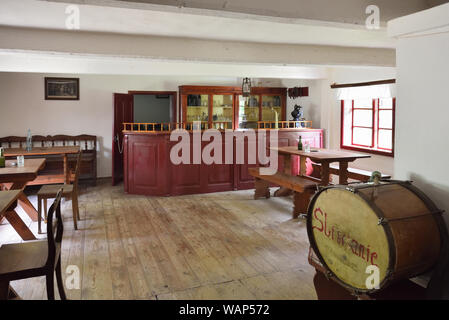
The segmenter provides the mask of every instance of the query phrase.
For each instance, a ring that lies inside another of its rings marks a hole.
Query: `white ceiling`
[[[363,25],[366,18],[365,10],[368,5],[374,4],[378,6],[381,12],[380,19],[384,23],[392,19],[426,9],[430,6],[439,4],[446,1],[442,0],[359,0],[281,0],[274,1],[272,0],[119,0],[119,2],[128,3],[130,7],[140,3],[164,5],[179,8],[184,11],[191,9],[206,9],[224,12],[232,12],[274,17],[294,18],[346,23]],[[73,2],[86,3],[99,1],[79,0],[69,0]],[[52,1],[67,2],[67,0],[47,0]]]
[[[216,63],[173,61],[150,59],[116,57],[92,55],[71,54],[19,51],[10,52],[6,51],[0,51],[0,71],[7,72],[63,73],[68,74],[96,74],[129,75],[140,75],[177,76],[181,75],[215,77],[241,77],[262,78],[266,77],[288,79],[324,79],[328,77],[328,68],[319,66],[280,66],[257,64]]]
[[[446,4],[407,16],[398,18],[388,22],[388,32],[391,37],[399,38],[402,37],[412,37],[426,34],[445,33],[449,32],[449,3]]]
[[[149,1],[85,0],[0,0],[0,71],[33,72],[122,74],[173,74],[246,76],[257,77],[309,78],[325,78],[327,66],[394,66],[395,39],[388,37],[385,22],[389,19],[427,8],[439,0],[376,0],[381,8],[382,27],[378,30],[367,30],[364,25],[366,5],[372,0],[221,0],[187,0]],[[67,30],[65,25],[67,4],[78,4],[81,16],[81,32]],[[181,3],[180,7],[173,5]]]
[[[81,22],[81,31],[90,31],[193,38],[250,42],[326,45],[377,48],[394,48],[394,40],[388,38],[385,26],[378,30],[369,30],[360,25],[345,23],[321,21],[317,20],[262,16],[201,9],[190,9],[148,4],[137,4],[123,1],[105,0],[64,0],[73,3],[87,3],[80,6]],[[1,0],[0,5],[0,25],[35,28],[65,29],[66,9],[67,3],[58,1],[16,0]]]

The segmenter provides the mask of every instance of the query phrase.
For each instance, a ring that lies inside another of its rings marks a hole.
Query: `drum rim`
[[[312,230],[312,220],[313,208],[317,199],[322,192],[331,189],[341,189],[348,192],[351,192],[359,197],[368,204],[368,205],[374,212],[379,219],[384,218],[382,211],[372,202],[360,193],[357,191],[357,187],[352,187],[349,191],[347,185],[337,185],[335,186],[328,186],[322,189],[314,195],[309,204],[308,209],[306,225],[309,242],[312,248],[325,269],[336,282],[355,294],[366,294],[378,292],[387,287],[394,269],[394,265],[396,264],[396,250],[394,240],[391,229],[388,223],[386,224],[380,224],[384,229],[387,239],[389,247],[389,262],[385,277],[379,285],[379,289],[364,289],[352,287],[346,283],[331,271],[318,249]],[[392,184],[401,184],[399,183],[389,183]]]

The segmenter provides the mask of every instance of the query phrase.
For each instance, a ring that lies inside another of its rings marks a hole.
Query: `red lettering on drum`
[[[371,265],[379,266],[377,264],[373,262],[375,261],[373,260],[377,259],[377,253],[375,252],[374,251],[371,255]]]
[[[357,256],[361,258],[368,263],[377,266],[375,262],[378,257],[377,252],[372,252],[369,245],[365,246],[354,239],[351,239],[351,237],[343,232],[339,231],[337,227],[333,225],[328,229],[327,213],[322,211],[319,207],[314,210],[314,218],[318,221],[320,225],[319,227],[312,225],[312,229],[314,229],[324,234],[328,238],[332,241],[336,241],[338,245],[343,246],[348,245],[352,253]],[[321,220],[318,215],[318,213],[321,217]],[[337,234],[335,239],[334,234]],[[322,221],[324,216],[324,222]]]
[[[350,246],[353,254],[357,255],[357,251],[358,243],[356,240],[352,239],[351,244]]]
[[[314,218],[320,222],[321,226],[320,228],[316,227],[317,226],[312,226],[312,229],[315,229],[321,232],[323,231],[323,222],[318,218],[317,213],[318,211],[322,216],[323,214],[322,209],[318,208],[314,210]]]
[[[345,244],[345,239],[346,235],[345,234],[340,232],[341,231],[337,231],[337,243],[342,246],[346,245]],[[335,227],[332,227],[332,231],[334,228]]]
[[[328,233],[327,230],[328,230],[327,227],[327,213],[324,213],[324,218],[325,216],[324,223],[324,233],[329,239],[329,237],[331,233],[330,230]]]

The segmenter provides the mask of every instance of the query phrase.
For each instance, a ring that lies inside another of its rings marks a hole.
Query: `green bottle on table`
[[[303,146],[301,136],[299,136],[298,146],[298,150],[302,151],[303,150]]]
[[[4,151],[2,147],[0,147],[0,168],[4,168],[5,166],[5,162]]]

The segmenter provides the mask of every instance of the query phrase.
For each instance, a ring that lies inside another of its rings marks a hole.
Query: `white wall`
[[[54,134],[67,134],[71,135],[84,134],[90,134],[98,136],[98,177],[111,177],[111,161],[113,93],[125,93],[129,90],[172,91],[177,91],[179,85],[220,85],[241,86],[241,78],[230,77],[145,76],[103,75],[43,74],[31,73],[0,73],[0,136],[7,136],[12,135],[25,136],[28,128],[35,134],[49,135]],[[48,101],[44,99],[44,76],[80,77],[80,101]],[[254,78],[254,82],[270,86],[281,86],[287,84],[286,80],[266,81],[260,81]],[[319,108],[319,98],[308,97],[308,101],[315,101],[308,104],[304,102],[305,108]],[[319,81],[310,80],[306,83],[316,86]],[[319,90],[313,90],[311,94],[318,96]],[[302,86],[305,80],[298,80]],[[299,82],[293,81],[294,85]]]
[[[323,83],[321,80],[295,79],[257,79],[253,80],[253,85],[264,87],[284,87],[288,88],[297,87],[309,87],[309,96],[295,99],[291,99],[287,97],[286,116],[286,120],[293,120],[291,114],[294,108],[295,104],[300,104],[303,108],[305,120],[311,120],[313,128],[321,128],[321,102],[322,96],[321,92]]]
[[[321,81],[322,85],[321,112],[321,126],[325,131],[325,141],[326,147],[333,149],[340,149],[340,144],[341,105],[336,95],[337,90],[329,88],[332,83],[351,83],[390,79],[396,78],[396,72],[395,68],[360,68],[337,67],[329,69],[329,79]],[[370,154],[371,158],[357,160],[349,166],[367,170],[377,170],[383,173],[390,174],[394,174],[394,159],[391,157]]]
[[[301,97],[296,99],[291,99],[287,97],[287,110],[286,112],[287,120],[293,120],[291,113],[293,111],[295,104],[297,104],[303,107],[304,115],[304,119],[312,121],[312,128],[321,128],[321,89],[324,81],[318,80],[282,80],[283,86],[290,88],[293,87],[309,87],[309,96],[305,97]]]
[[[400,39],[397,52],[398,66],[398,80],[397,93],[398,97],[396,131],[396,146],[397,154],[394,164],[396,178],[411,180],[429,196],[441,208],[449,212],[449,144],[448,135],[449,107],[448,85],[449,65],[449,33],[442,33],[426,36]]]

